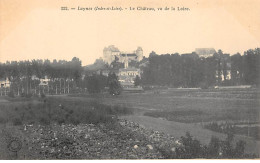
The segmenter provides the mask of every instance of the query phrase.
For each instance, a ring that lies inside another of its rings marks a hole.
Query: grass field
[[[144,93],[135,93],[131,94],[127,93],[114,97],[103,95],[105,96],[98,96],[100,101],[106,104],[127,106],[131,108],[135,108],[135,116],[147,116],[172,121],[190,124],[191,127],[194,124],[199,124],[200,128],[195,128],[203,133],[205,132],[203,128],[222,133],[226,133],[227,129],[225,127],[231,125],[237,125],[231,130],[235,134],[249,136],[256,140],[259,140],[259,129],[258,131],[260,109],[259,90],[246,88],[248,89],[208,89],[204,90],[198,89],[168,89],[157,91],[147,91]],[[219,123],[224,128],[223,131],[211,129],[205,126],[213,122]],[[183,134],[189,130],[186,125],[179,125],[180,130],[177,131]],[[152,123],[150,118],[147,123],[142,120],[139,121],[138,118],[131,118],[130,120],[136,120],[149,126],[148,123]],[[80,98],[88,100],[94,98],[88,95]],[[165,128],[165,126],[160,123],[158,128]],[[202,136],[197,132],[193,133],[200,137]],[[208,142],[211,135],[204,141]],[[250,144],[254,144],[251,141]]]
[[[111,96],[107,94],[91,95],[83,94],[64,96],[49,96],[46,98],[20,98],[0,97],[0,123],[4,124],[7,123],[15,125],[28,124],[48,124],[52,123],[59,124],[67,123],[76,125],[80,123],[90,123],[109,122],[113,121],[113,116],[125,115],[124,118],[131,120],[149,127],[160,130],[178,137],[183,135],[190,130],[192,135],[203,143],[207,144],[212,135],[218,135],[222,140],[226,135],[222,133],[211,132],[199,124],[204,125],[213,122],[238,124],[244,127],[249,124],[255,126],[259,125],[259,91],[256,89],[209,89],[205,90],[195,89],[166,89],[158,91],[147,91],[143,93],[124,93],[119,96]],[[258,141],[248,137],[239,136],[239,139],[245,140],[247,144],[246,148],[246,152],[251,152],[259,154]],[[255,132],[254,135],[259,136],[259,132]],[[248,130],[243,129],[243,133]],[[133,115],[129,116],[128,115],[133,113]]]
[[[165,118],[169,120],[188,123],[208,122],[215,121],[244,121],[252,123],[259,122],[259,110],[260,106],[259,99],[259,91],[255,89],[241,89],[219,90],[215,89],[207,90],[170,89],[166,90],[161,90],[160,93],[155,93],[152,91],[148,91],[144,93],[138,93],[132,94],[128,93],[117,96],[109,96],[105,95],[96,97],[94,97],[87,95],[83,97],[72,97],[75,98],[79,98],[87,100],[90,100],[94,98],[105,104],[112,105],[118,105],[127,106],[131,108],[135,108],[138,114],[143,114],[148,116],[159,117]]]
[[[259,97],[259,91],[256,89],[234,89],[222,90],[212,89],[206,90],[184,89],[169,89],[167,90],[160,90],[160,92],[147,91],[144,93],[126,93],[119,96],[101,95],[55,96],[51,97],[49,101],[45,103],[41,101],[42,105],[37,99],[17,98],[0,98],[0,108],[1,106],[0,122],[4,121],[4,117],[9,117],[5,115],[13,111],[11,110],[17,108],[17,106],[27,109],[33,107],[37,108],[50,107],[52,112],[59,110],[61,106],[58,106],[62,103],[59,99],[65,100],[66,107],[72,110],[79,109],[81,105],[89,105],[93,105],[93,100],[97,103],[102,103],[107,106],[116,106],[115,108],[123,107],[126,108],[133,108],[136,114],[160,118],[164,118],[171,121],[186,123],[196,123],[219,122],[223,122],[251,124],[259,124],[259,112],[260,108]],[[105,109],[98,112],[104,112],[108,109]],[[13,109],[6,109],[9,108],[10,107]],[[38,109],[39,112],[42,109]],[[24,110],[21,115],[25,112]]]
[[[64,99],[59,97],[35,98],[6,98],[8,97],[2,99],[2,101],[0,104],[0,123],[4,123],[16,125],[29,124],[43,124],[47,125],[52,123],[56,123],[60,124],[64,123],[76,125],[80,123],[92,123],[94,124],[113,121],[114,116],[125,114],[132,114],[131,108],[115,106],[110,106],[102,104],[97,101],[93,100],[89,101],[81,100],[73,100],[69,98]]]

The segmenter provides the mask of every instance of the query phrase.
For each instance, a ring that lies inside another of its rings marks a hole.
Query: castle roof
[[[118,48],[113,45],[108,46],[110,47],[106,47],[105,46],[104,51],[110,50],[108,51],[115,52],[120,52]]]

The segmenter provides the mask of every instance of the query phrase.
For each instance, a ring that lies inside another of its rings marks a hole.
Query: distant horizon
[[[41,60],[48,60],[52,62],[55,60],[59,61],[60,60],[69,61],[74,57],[79,58],[82,63],[82,66],[86,66],[94,64],[96,60],[102,58],[100,59],[104,59],[102,55],[102,57],[98,57],[91,63],[87,64],[83,64],[82,59],[80,57],[74,56],[70,59],[59,59],[55,58],[51,59],[45,58],[37,58],[21,60],[12,60],[0,61],[1,64],[3,64],[7,62],[17,62],[24,61]],[[152,51],[145,55],[143,56],[148,58],[150,53],[153,52],[154,52],[158,55],[174,54],[178,53],[179,55],[186,54],[190,54],[196,51],[195,50],[196,49],[205,49],[203,48],[196,48],[195,47],[194,51],[190,52],[186,52],[182,53],[178,52],[174,52],[170,53],[171,52],[165,53],[160,53],[162,54],[155,52],[157,51],[152,50]],[[244,55],[244,51],[245,52],[252,49],[252,50],[255,49],[260,48],[260,47],[252,48],[245,50],[241,53],[242,52],[231,53],[233,54],[224,51],[221,49],[216,49],[212,47],[205,47],[206,49],[211,48],[215,49],[217,53],[219,51],[217,50],[222,50],[223,54],[229,54],[230,56],[234,55],[238,53],[241,55]],[[125,50],[121,50],[124,52],[125,52]],[[117,47],[116,45],[115,47]],[[142,47],[141,45],[140,47]],[[130,51],[129,49],[128,51]],[[120,48],[119,49],[120,51]]]

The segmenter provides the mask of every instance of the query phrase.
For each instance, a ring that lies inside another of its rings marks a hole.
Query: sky
[[[234,54],[238,52],[242,53],[246,50],[253,48],[260,47],[260,0],[237,0],[236,2],[232,0],[213,0],[209,1],[201,0],[164,0],[160,1],[152,0],[52,0],[26,0],[22,1],[16,0],[0,0],[0,62],[16,60],[47,59],[51,60],[56,59],[61,59],[70,60],[74,57],[78,57],[82,61],[82,65],[92,64],[98,58],[103,57],[103,48],[110,45],[114,45],[123,51],[131,51],[136,50],[138,46],[142,47],[145,56],[149,56],[150,51],[154,51],[158,54],[175,53],[190,53],[197,48],[209,48],[222,49],[225,53]],[[79,7],[111,6],[134,7],[140,6],[145,7],[177,7],[186,7],[191,9],[187,12],[179,11],[120,11],[61,11],[60,6]]]

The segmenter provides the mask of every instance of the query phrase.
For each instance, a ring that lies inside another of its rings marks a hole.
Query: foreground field
[[[82,158],[88,159],[109,158],[218,158],[230,158],[230,154],[223,157],[222,152],[212,154],[208,153],[206,149],[211,148],[210,146],[204,148],[204,145],[208,145],[212,140],[212,135],[221,140],[225,140],[227,135],[223,133],[214,132],[202,127],[211,122],[223,122],[255,125],[259,125],[259,112],[258,91],[253,89],[245,90],[200,90],[178,89],[170,89],[166,90],[148,91],[144,93],[132,94],[126,93],[119,96],[101,95],[88,95],[52,96],[45,98],[0,98],[1,146],[1,158],[11,158],[10,154],[15,154],[8,152],[8,138],[14,136],[19,137],[19,140],[23,140],[23,148],[19,153],[20,159],[37,159]],[[259,155],[259,141],[252,137],[244,136],[235,134],[233,146],[241,140],[245,142],[245,152]],[[182,146],[176,156],[176,148],[180,145],[179,140],[188,140],[182,136],[188,131],[193,137],[201,142],[203,146],[199,145],[195,140],[192,148],[196,147],[195,151],[200,152],[187,156],[182,150],[190,150]],[[237,152],[241,151],[243,145],[239,144],[241,148],[234,149],[233,157],[238,158]],[[240,155],[244,157],[259,157],[250,155]],[[126,119],[129,121],[118,121],[117,116],[121,119]],[[220,146],[226,146],[225,142],[221,142]],[[168,142],[172,142],[170,146],[166,146]],[[157,137],[153,134],[162,136]],[[68,151],[63,154],[62,151]]]
[[[177,147],[177,145],[174,141],[174,139],[162,133],[156,132],[152,130],[148,130],[134,123],[126,121],[120,121],[119,123],[97,124],[81,124],[75,125],[67,124],[61,125],[53,124],[49,126],[43,125],[25,125],[16,127],[10,126],[2,127],[3,129],[1,133],[0,143],[1,147],[0,154],[0,159],[145,159],[149,158],[151,159],[155,158],[159,159],[165,157],[161,151],[162,149],[167,148],[170,152],[171,148]],[[15,138],[22,143],[21,150],[17,151],[17,156],[15,156],[16,153],[12,151],[8,145]]]
[[[133,94],[125,94],[115,97],[105,96],[103,97],[99,96],[99,100],[105,104],[126,106],[131,108],[135,108],[135,114],[131,116],[131,120],[144,124],[148,127],[156,123],[158,118],[165,122],[163,122],[158,124],[157,130],[166,129],[162,131],[172,130],[173,126],[166,127],[167,120],[170,121],[179,122],[178,129],[170,133],[178,136],[183,135],[186,131],[190,131],[196,125],[196,131],[192,134],[201,141],[206,143],[210,141],[210,137],[217,134],[219,137],[223,138],[226,133],[230,131],[231,132],[243,140],[247,141],[247,147],[246,149],[248,152],[259,153],[259,103],[259,90],[255,89],[220,89],[222,90],[214,89],[205,90],[193,89],[167,89],[169,90],[147,91],[145,93]],[[205,126],[213,122],[218,123],[222,131],[211,128],[212,131],[218,131],[216,132],[212,132]],[[89,100],[93,97],[86,95],[82,96],[72,97]],[[154,117],[155,118],[147,120],[144,116]],[[200,133],[205,133],[206,135],[203,140]],[[233,130],[229,126],[233,126]]]

